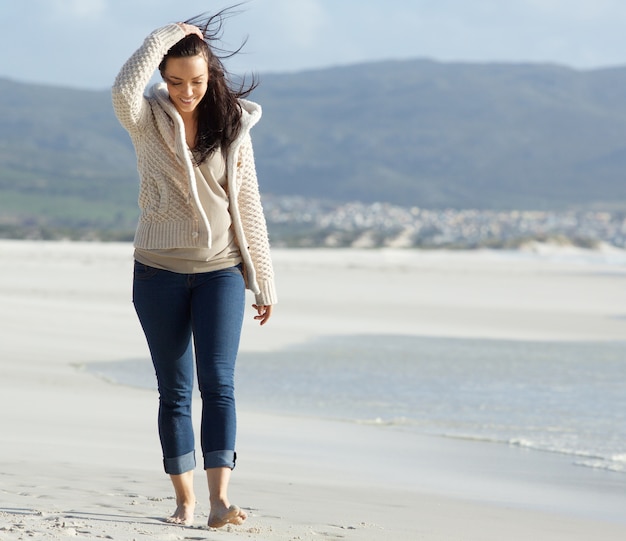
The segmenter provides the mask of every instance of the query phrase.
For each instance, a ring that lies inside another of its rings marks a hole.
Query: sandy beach
[[[231,485],[231,500],[247,510],[250,518],[241,526],[207,530],[208,496],[201,469],[196,472],[198,508],[194,527],[170,526],[162,521],[175,509],[169,479],[163,474],[156,425],[157,393],[111,383],[83,369],[90,362],[115,362],[146,357],[146,346],[131,303],[132,248],[129,244],[59,243],[0,241],[0,541],[29,539],[198,540],[240,540],[489,541],[626,540],[626,474],[574,467],[560,456],[510,446],[409,434],[392,427],[352,424],[318,418],[262,413],[253,408],[239,409],[238,463]],[[519,340],[606,341],[626,339],[626,265],[587,263],[582,252],[547,254],[542,258],[484,252],[277,250],[274,255],[280,301],[270,325],[259,329],[248,310],[242,341],[242,351],[273,351],[320,336],[375,333],[449,337],[505,338]]]

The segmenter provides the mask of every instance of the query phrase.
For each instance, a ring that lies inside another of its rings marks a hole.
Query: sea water
[[[316,416],[360,423],[395,425],[396,429],[446,437],[472,439],[569,455],[572,464],[626,473],[626,342],[545,342],[382,335],[324,337],[275,352],[241,352],[238,361],[236,386],[238,404],[260,411]],[[148,359],[134,361],[90,364],[89,370],[118,383],[147,388],[155,388],[153,369]]]

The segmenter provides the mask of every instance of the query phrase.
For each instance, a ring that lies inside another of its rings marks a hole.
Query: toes
[[[178,525],[189,526],[193,524],[194,520],[193,515],[191,517],[187,517],[183,515],[175,514],[165,519],[165,522],[169,524],[174,524]]]
[[[244,510],[239,509],[238,515],[235,518],[236,522],[237,520],[236,524],[241,524],[247,519],[247,515]]]
[[[240,525],[244,522],[248,515],[236,505],[231,505],[228,509],[224,515],[220,516],[209,517],[208,526],[212,528],[219,528],[224,526],[227,524]]]

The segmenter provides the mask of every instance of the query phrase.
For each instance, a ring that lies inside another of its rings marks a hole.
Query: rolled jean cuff
[[[192,451],[187,454],[172,458],[164,458],[163,460],[165,472],[171,475],[178,475],[195,469],[196,466],[195,453],[196,452]]]
[[[204,469],[223,467],[234,469],[236,460],[236,452],[231,450],[220,450],[206,453],[204,456]]]

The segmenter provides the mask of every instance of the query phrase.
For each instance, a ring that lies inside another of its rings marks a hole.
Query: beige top
[[[234,234],[232,230],[232,220],[228,209],[229,201],[227,192],[226,165],[222,151],[218,150],[208,157],[201,165],[194,167],[196,185],[200,202],[210,223],[210,232],[211,238],[210,247],[179,248],[163,249],[135,249],[135,258],[141,263],[157,268],[179,273],[188,274],[219,270],[237,265],[242,261],[241,255],[236,243]]]

